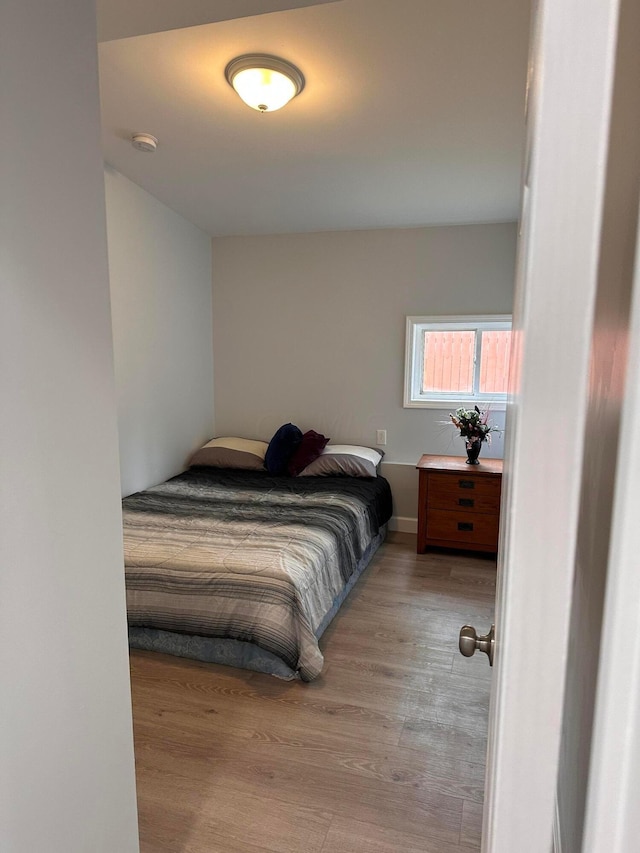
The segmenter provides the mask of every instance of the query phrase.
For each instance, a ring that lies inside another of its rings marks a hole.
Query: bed
[[[270,673],[283,678],[311,681],[321,673],[323,662],[319,639],[384,538],[391,513],[391,492],[385,478],[329,477],[275,477],[266,472],[196,467],[166,482],[123,499],[126,583],[130,646]]]

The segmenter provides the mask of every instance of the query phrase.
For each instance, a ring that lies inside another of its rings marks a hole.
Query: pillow
[[[349,445],[333,445],[325,448],[317,459],[310,463],[298,476],[338,476],[343,475],[357,477],[377,477],[377,468],[385,454],[381,451],[368,447]]]
[[[286,474],[288,464],[293,454],[302,441],[302,432],[298,427],[290,423],[287,423],[280,427],[276,432],[269,443],[265,458],[265,465],[269,473],[276,475]]]
[[[192,456],[189,462],[190,466],[205,466],[227,468],[235,468],[249,470],[264,470],[264,462],[268,446],[266,442],[245,439],[234,437],[215,438],[196,451]]]
[[[302,441],[295,451],[288,464],[288,473],[292,476],[296,476],[300,474],[303,469],[320,456],[323,450],[328,443],[330,439],[312,430],[308,430],[302,437]]]

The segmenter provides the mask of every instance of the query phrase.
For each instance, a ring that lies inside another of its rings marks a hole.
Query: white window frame
[[[506,408],[507,393],[480,394],[479,389],[481,335],[476,335],[476,349],[474,357],[473,389],[471,393],[421,392],[422,368],[424,361],[424,331],[512,331],[512,315],[477,315],[459,316],[406,316],[405,372],[404,408],[437,408],[444,409],[481,403],[485,405],[490,404],[493,410]]]

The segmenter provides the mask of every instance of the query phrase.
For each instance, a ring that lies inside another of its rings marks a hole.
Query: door
[[[637,425],[640,421],[640,229],[636,244],[635,280],[631,318],[632,327],[625,401],[619,450],[621,463],[618,467],[610,556],[610,563],[601,642],[600,667],[583,851],[587,853],[625,853],[636,848],[640,837],[640,811],[637,806],[637,793],[640,788],[640,634],[637,629],[640,624],[640,574],[638,567],[640,548],[640,528],[637,510],[637,483],[640,476],[640,444],[637,440]]]
[[[592,346],[599,291],[610,286],[600,267],[606,205],[607,167],[619,0],[540,0],[534,13],[527,120],[528,130],[514,314],[514,343],[499,556],[494,677],[490,715],[483,848],[486,853],[545,853],[551,848],[562,731],[570,630],[576,617],[574,584],[579,540],[585,529],[585,476],[583,464],[588,421],[594,407],[593,377],[605,372],[596,364],[602,353]],[[579,816],[578,791],[568,811]],[[616,416],[606,425],[618,438]],[[596,388],[606,405],[609,388]],[[573,853],[581,847],[566,846]]]

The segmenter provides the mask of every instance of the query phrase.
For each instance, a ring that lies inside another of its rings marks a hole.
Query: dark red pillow
[[[322,451],[328,443],[331,440],[313,430],[310,430],[303,434],[301,443],[294,452],[288,464],[288,471],[290,475],[297,476],[300,472],[321,455]]]

